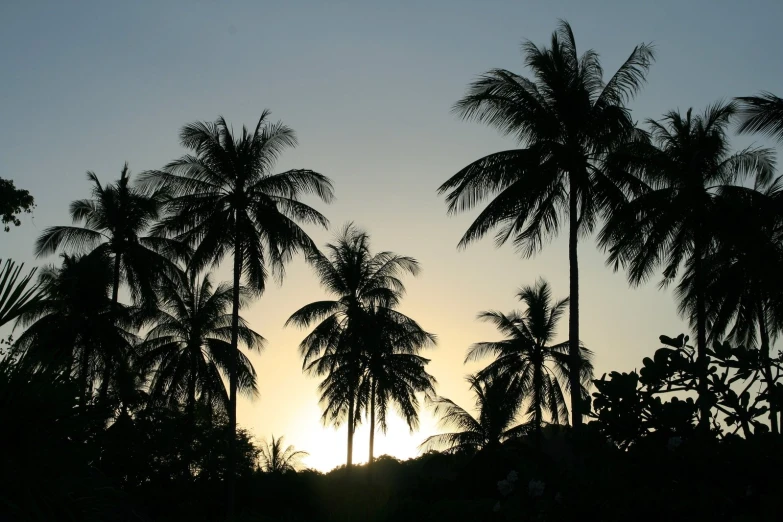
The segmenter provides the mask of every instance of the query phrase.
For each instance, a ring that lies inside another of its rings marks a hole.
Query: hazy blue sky
[[[515,289],[544,275],[560,297],[568,291],[565,234],[532,260],[519,259],[510,248],[494,249],[490,239],[459,253],[454,246],[474,215],[449,218],[435,188],[471,160],[514,144],[487,127],[459,121],[449,110],[472,78],[492,67],[523,71],[519,45],[524,38],[544,45],[560,17],[571,21],[580,49],[595,48],[601,55],[606,73],[611,74],[637,43],[655,41],[658,55],[646,88],[631,105],[639,121],[675,108],[700,110],[714,100],[766,90],[783,93],[780,35],[783,1],[554,1],[308,2],[216,1],[114,2],[3,0],[0,13],[0,175],[31,191],[39,204],[33,219],[0,238],[0,256],[32,262],[32,243],[45,226],[68,223],[68,202],[88,195],[84,172],[92,169],[106,182],[116,179],[126,159],[134,172],[157,168],[183,152],[176,137],[183,123],[223,116],[237,128],[254,123],[265,107],[297,131],[301,146],[284,155],[278,168],[309,167],[333,178],[338,200],[323,210],[336,229],[350,219],[369,230],[376,248],[412,255],[422,261],[423,275],[411,281],[403,310],[440,337],[429,369],[439,381],[439,392],[468,407],[472,403],[462,376],[475,368],[462,366],[465,350],[472,342],[497,338],[492,328],[474,321],[477,311],[492,308],[507,311],[515,306]],[[308,267],[299,260],[291,265],[284,286],[270,289],[244,316],[270,341],[265,354],[253,358],[260,376],[260,399],[240,402],[239,422],[262,437],[274,432],[312,454],[308,464],[326,469],[345,461],[344,431],[320,427],[315,380],[302,376],[296,346],[305,333],[281,327],[289,314],[323,294]],[[685,328],[670,294],[656,290],[656,280],[635,291],[628,288],[623,274],[608,271],[592,239],[581,244],[583,342],[597,353],[596,372],[632,369],[657,346],[658,334],[676,335]],[[418,443],[434,430],[435,420],[426,411],[420,432],[411,435],[398,423],[376,443],[376,454],[415,455]],[[355,460],[366,460],[366,431],[358,431]],[[332,232],[311,231],[320,245],[332,237]]]

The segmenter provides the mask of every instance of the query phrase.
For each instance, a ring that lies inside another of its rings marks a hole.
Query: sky
[[[192,121],[211,121],[221,114],[236,128],[254,125],[264,108],[298,132],[299,146],[284,153],[276,169],[309,168],[331,177],[338,197],[330,206],[312,201],[331,221],[331,231],[307,228],[319,246],[328,242],[345,222],[352,221],[370,232],[373,247],[415,257],[423,268],[419,277],[406,279],[408,292],[400,309],[438,336],[438,346],[426,353],[440,393],[469,409],[474,404],[464,377],[482,364],[463,365],[466,350],[473,342],[500,339],[492,327],[474,320],[479,310],[514,310],[516,290],[543,276],[552,284],[556,298],[568,295],[566,231],[533,259],[522,259],[510,245],[496,250],[490,237],[458,252],[457,243],[476,212],[450,217],[436,188],[465,165],[485,155],[518,145],[493,129],[457,118],[450,110],[473,78],[498,66],[525,74],[519,47],[525,38],[543,46],[561,18],[571,22],[580,51],[597,49],[608,77],[640,42],[654,42],[658,54],[646,87],[631,104],[635,119],[656,118],[669,109],[701,108],[717,100],[767,90],[783,93],[779,32],[783,6],[780,1],[668,0],[653,1],[384,1],[276,2],[195,0],[156,2],[3,0],[0,6],[0,175],[33,193],[38,207],[22,226],[0,237],[0,255],[33,265],[55,262],[57,258],[33,259],[32,244],[46,226],[69,223],[68,203],[89,195],[85,171],[94,171],[104,183],[117,179],[125,160],[135,173],[160,167],[185,152],[177,140],[180,127]],[[263,354],[250,356],[259,375],[259,398],[239,400],[238,422],[260,439],[284,435],[287,442],[310,453],[304,464],[325,471],[345,462],[346,432],[321,425],[316,379],[302,374],[298,346],[306,332],[282,325],[298,307],[325,296],[310,268],[299,258],[289,265],[282,287],[273,285],[242,314],[269,342]],[[637,289],[629,288],[624,275],[608,268],[592,237],[580,242],[581,340],[595,352],[596,373],[633,370],[658,347],[659,334],[676,335],[688,329],[670,292],[657,290],[657,278]],[[398,419],[376,438],[376,455],[416,456],[419,443],[438,430],[432,412],[423,407],[420,428],[413,433]],[[355,438],[354,462],[367,460],[368,431],[362,426]],[[228,281],[231,263],[224,263],[216,275]],[[562,319],[560,340],[566,340],[567,320]],[[750,145],[749,138],[736,138],[736,147]]]

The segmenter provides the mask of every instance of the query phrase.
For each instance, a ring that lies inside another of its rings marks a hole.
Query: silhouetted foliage
[[[694,301],[691,307],[697,335],[697,359],[701,367],[699,395],[707,394],[707,309],[705,289],[706,285],[704,259],[714,247],[717,213],[716,196],[744,179],[755,177],[758,188],[768,186],[774,175],[774,154],[770,149],[751,147],[732,153],[726,128],[739,109],[735,103],[717,103],[707,107],[703,115],[693,116],[691,108],[683,115],[677,111],[668,112],[661,121],[647,120],[650,132],[616,150],[609,159],[610,171],[639,176],[640,183],[638,197],[618,207],[600,234],[600,244],[610,252],[608,262],[616,271],[620,266],[627,267],[629,283],[637,285],[649,279],[660,265],[664,266],[661,287],[676,279],[681,265],[690,263],[693,278],[691,295]],[[709,423],[709,408],[706,401],[701,401],[701,428],[707,430]]]
[[[284,447],[283,442],[284,437],[275,438],[273,434],[270,442],[264,442],[260,449],[260,466],[261,470],[267,473],[277,473],[282,474],[288,472],[297,472],[301,467],[301,459],[309,454],[304,451],[297,451],[292,444]]]
[[[507,337],[503,341],[475,343],[469,350],[465,362],[478,360],[488,355],[494,356],[495,360],[477,374],[478,379],[494,378],[499,375],[508,375],[512,380],[509,388],[519,395],[513,398],[520,403],[528,402],[528,422],[538,439],[544,422],[543,414],[546,409],[553,424],[568,423],[568,412],[564,391],[571,393],[569,374],[569,342],[551,344],[555,336],[558,322],[568,304],[568,298],[552,303],[551,286],[542,279],[533,286],[524,286],[516,296],[527,306],[523,312],[515,311],[508,315],[495,311],[481,312],[478,318],[492,323]],[[592,378],[592,351],[580,346],[580,387],[578,392],[584,400],[589,399],[588,387]]]
[[[435,394],[435,382],[420,351],[435,345],[435,336],[397,309],[405,292],[402,277],[420,271],[417,260],[389,252],[371,253],[368,234],[350,224],[321,254],[301,226],[329,226],[325,217],[301,200],[310,195],[328,203],[334,195],[330,179],[308,169],[271,173],[279,154],[296,143],[292,130],[262,114],[254,130],[235,135],[224,120],[186,125],[179,136],[191,153],[132,183],[126,163],[119,180],[104,187],[91,172],[92,197],[71,203],[72,226],[48,227],[35,245],[38,256],[64,249],[61,264],[26,273],[8,259],[0,271],[0,327],[16,322],[0,358],[0,521],[274,521],[341,522],[476,521],[777,520],[783,491],[781,437],[783,354],[773,346],[783,327],[783,194],[772,151],[758,146],[732,152],[727,128],[738,118],[741,132],[758,132],[783,139],[782,99],[768,93],[712,105],[700,117],[673,111],[638,130],[626,103],[640,89],[654,56],[650,46],[640,45],[607,83],[594,50],[578,55],[571,26],[562,21],[546,49],[527,42],[522,47],[531,79],[497,68],[478,78],[454,109],[463,117],[483,122],[519,139],[522,148],[489,155],[465,167],[441,186],[451,214],[488,203],[459,242],[462,247],[498,227],[497,245],[512,240],[524,256],[534,255],[568,219],[570,297],[556,302],[545,280],[519,290],[524,311],[480,313],[505,336],[500,341],[474,343],[465,362],[493,356],[487,367],[468,377],[475,413]],[[238,313],[248,300],[264,291],[269,274],[282,280],[287,262],[303,252],[331,297],[299,308],[286,323],[312,329],[300,345],[304,369],[324,378],[319,388],[326,423],[348,424],[348,460],[328,474],[301,468],[306,452],[284,445],[282,436],[258,446],[249,431],[236,427],[237,392],[256,393],[256,369],[238,347],[259,350],[265,342]],[[591,234],[600,219],[607,219],[599,239],[615,269],[626,266],[631,284],[643,283],[663,264],[663,286],[682,275],[676,291],[680,311],[696,330],[696,348],[685,334],[659,337],[662,345],[633,372],[612,372],[596,380],[591,403],[592,353],[579,342],[578,236]],[[384,432],[393,409],[413,431],[418,427],[422,394],[447,431],[424,439],[422,449],[442,448],[406,461],[373,454],[376,425]],[[6,231],[33,207],[33,196],[0,178],[0,213]],[[369,465],[352,466],[354,428],[363,420],[370,423]],[[206,270],[228,256],[233,258],[233,283],[215,285]],[[568,341],[556,344],[557,323],[569,307]],[[118,301],[121,283],[130,291],[130,303]],[[568,392],[574,428],[568,425]]]
[[[23,263],[17,266],[12,259],[7,259],[0,269],[0,327],[14,320],[40,301],[41,295],[39,285],[31,284],[37,269],[33,268],[23,278],[19,278],[24,267]]]
[[[31,213],[35,207],[34,198],[27,190],[21,189],[17,189],[13,181],[0,178],[0,215],[5,233],[9,232],[11,224],[18,227],[22,224],[18,216],[23,213]]]
[[[739,128],[739,132],[744,133],[761,133],[779,140],[783,140],[783,99],[769,92],[763,92],[755,96],[749,97],[741,97],[737,98],[741,105],[741,110],[742,122]]]

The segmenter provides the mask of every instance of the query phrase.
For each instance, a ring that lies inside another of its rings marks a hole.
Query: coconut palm
[[[545,280],[539,280],[535,286],[524,286],[516,296],[527,306],[523,312],[515,311],[508,315],[495,311],[486,311],[479,314],[479,319],[493,323],[507,338],[500,341],[475,343],[469,350],[465,362],[476,361],[490,355],[494,357],[493,361],[476,375],[481,379],[492,378],[499,375],[507,375],[512,381],[512,388],[520,393],[519,401],[528,401],[528,422],[532,427],[536,440],[536,445],[540,444],[544,410],[546,410],[552,423],[568,423],[568,412],[564,391],[571,393],[569,373],[568,341],[552,344],[556,334],[558,322],[568,305],[568,298],[553,302],[551,288]],[[590,397],[587,388],[592,380],[591,351],[582,346],[580,350],[580,369],[581,375],[579,391],[584,399]]]
[[[518,391],[514,389],[514,381],[506,375],[499,375],[489,379],[482,379],[475,375],[466,377],[476,398],[475,404],[478,415],[475,417],[466,410],[446,397],[439,397],[434,400],[434,413],[441,416],[440,423],[441,428],[455,428],[460,431],[431,435],[419,446],[425,451],[442,448],[451,453],[471,453],[484,449],[497,448],[501,443],[525,435],[529,430],[528,425],[514,425],[521,404],[518,398]]]
[[[98,249],[84,256],[62,255],[62,264],[59,268],[47,267],[39,274],[39,283],[43,291],[43,298],[19,316],[16,326],[26,328],[14,345],[23,353],[26,360],[35,366],[63,368],[76,375],[82,391],[80,399],[82,406],[91,395],[95,377],[99,375],[107,390],[113,376],[113,369],[129,356],[136,339],[133,333],[139,325],[131,310],[121,305],[113,308],[110,294],[114,281],[111,262],[105,250]]]
[[[143,179],[148,187],[167,188],[173,197],[169,204],[170,213],[157,229],[158,233],[171,235],[196,249],[191,262],[196,271],[219,264],[228,253],[233,257],[233,297],[231,346],[237,353],[240,330],[239,312],[242,280],[251,291],[260,294],[264,291],[269,270],[282,281],[285,265],[300,250],[307,252],[315,249],[313,242],[299,224],[315,224],[326,227],[329,223],[322,214],[299,200],[302,195],[314,194],[327,203],[333,198],[332,185],[328,178],[310,170],[297,169],[275,174],[272,170],[281,152],[297,143],[294,131],[281,123],[268,122],[269,111],[264,111],[252,132],[243,126],[241,135],[235,136],[222,116],[215,123],[198,122],[185,125],[180,134],[181,145],[194,152],[173,161],[160,170],[146,173]],[[230,434],[229,469],[233,469],[234,451],[236,435],[236,395],[238,383],[238,355],[229,360],[229,428]],[[229,472],[229,514],[233,509],[233,472]]]
[[[339,426],[343,420],[347,420],[348,432],[347,467],[352,465],[353,434],[358,420],[363,398],[357,395],[363,370],[362,355],[366,352],[369,310],[392,310],[398,303],[405,289],[400,276],[406,273],[416,275],[419,270],[418,262],[412,258],[388,252],[371,254],[368,234],[349,223],[343,229],[335,243],[326,245],[327,255],[314,250],[309,256],[324,289],[336,299],[317,301],[304,306],[293,314],[286,323],[305,328],[317,324],[300,344],[304,371],[320,376],[326,376],[320,387],[324,411],[323,420]]]
[[[222,375],[227,376],[232,352],[231,340],[233,287],[225,282],[214,288],[210,273],[200,278],[195,272],[191,271],[181,277],[187,284],[169,280],[162,288],[159,311],[151,318],[153,325],[140,348],[145,365],[155,369],[149,392],[153,399],[160,399],[175,408],[183,404],[191,423],[195,423],[195,409],[198,398],[214,397],[222,400],[221,409],[228,409],[228,397]],[[253,396],[256,392],[256,373],[249,359],[240,352],[237,378],[239,391]],[[239,339],[245,348],[258,352],[266,341],[239,317]],[[242,287],[240,296],[245,297],[250,293]],[[245,299],[241,299],[240,304],[245,304]]]
[[[260,449],[260,465],[263,472],[270,473],[283,474],[287,472],[297,472],[301,467],[301,459],[309,455],[306,451],[297,451],[293,445],[283,446],[283,436],[276,438],[272,434],[271,442],[265,442]]]
[[[769,92],[762,92],[757,95],[749,97],[740,97],[736,99],[740,104],[740,115],[742,119],[739,129],[739,133],[761,133],[773,138],[783,141],[783,99]]]
[[[627,145],[610,160],[611,169],[637,175],[649,186],[637,198],[619,208],[600,233],[599,244],[609,251],[608,263],[615,267],[627,266],[629,283],[637,285],[647,280],[659,265],[664,265],[662,287],[674,280],[681,264],[689,259],[693,266],[694,310],[697,335],[697,361],[700,367],[698,390],[700,398],[700,425],[703,430],[709,430],[710,408],[707,400],[706,359],[707,327],[704,257],[712,249],[714,238],[715,198],[722,188],[754,176],[760,186],[768,186],[774,173],[774,157],[770,149],[748,148],[732,154],[726,128],[737,113],[736,103],[717,103],[708,107],[702,115],[694,116],[690,108],[684,116],[677,111],[668,112],[660,122],[648,119],[651,140],[643,140]]]
[[[369,455],[368,463],[372,464],[374,460],[374,441],[376,422],[384,434],[387,429],[387,416],[390,405],[394,407],[412,431],[419,427],[419,404],[416,394],[423,393],[427,398],[435,396],[434,386],[437,381],[425,370],[429,360],[418,355],[421,349],[435,345],[435,336],[425,331],[412,319],[396,311],[385,308],[378,308],[369,310],[370,316],[366,323],[369,327],[363,339],[366,350],[362,355],[363,369],[358,395],[363,398],[370,422]]]
[[[781,270],[783,266],[783,216],[780,211],[780,200],[783,195],[783,179],[777,178],[773,184],[762,190],[738,186],[724,187],[715,199],[716,212],[713,225],[715,232],[715,244],[711,250],[705,253],[703,261],[703,283],[707,321],[709,329],[708,341],[721,340],[724,336],[736,343],[749,348],[759,347],[766,361],[763,377],[769,390],[774,389],[771,355],[772,341],[783,329],[783,278]],[[681,313],[694,321],[696,297],[694,263],[690,262],[677,289]],[[774,400],[774,394],[770,394],[770,425],[774,434],[779,432],[777,413],[780,409]]]
[[[15,319],[40,301],[41,297],[39,285],[31,283],[38,268],[34,268],[20,279],[19,278],[24,267],[23,263],[17,266],[12,259],[7,259],[0,270],[0,327]]]
[[[48,255],[60,249],[79,254],[88,252],[95,248],[105,251],[113,261],[113,273],[111,295],[113,306],[118,302],[120,283],[126,282],[134,302],[140,302],[152,309],[155,303],[155,287],[161,276],[172,270],[172,265],[166,255],[175,253],[180,248],[176,244],[161,238],[143,236],[159,218],[161,206],[166,194],[159,191],[147,192],[130,184],[131,176],[126,162],[122,170],[120,178],[116,183],[103,186],[94,172],[88,172],[87,177],[92,185],[92,198],[72,202],[70,208],[71,218],[76,226],[57,226],[46,228],[36,242],[35,252],[38,257]]]
[[[528,40],[522,46],[526,64],[532,72],[531,79],[503,69],[492,69],[470,85],[467,95],[453,107],[460,116],[487,124],[519,140],[524,147],[491,154],[468,165],[439,187],[440,194],[447,193],[448,213],[466,211],[491,198],[489,203],[465,232],[459,244],[462,248],[497,227],[496,244],[500,246],[511,239],[521,254],[527,258],[539,251],[545,242],[559,233],[562,217],[568,218],[570,282],[569,332],[572,388],[580,387],[578,238],[591,232],[601,214],[611,212],[624,198],[623,191],[634,192],[637,182],[633,177],[607,173],[603,165],[606,154],[622,142],[636,138],[637,132],[625,104],[641,87],[654,56],[651,46],[640,44],[611,78],[605,83],[597,52],[589,50],[579,57],[570,24],[562,22],[552,37],[550,48],[540,48]],[[581,424],[583,411],[575,393],[571,410],[574,427]]]

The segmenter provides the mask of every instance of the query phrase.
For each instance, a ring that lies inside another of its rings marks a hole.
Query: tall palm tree
[[[352,466],[353,433],[359,417],[360,406],[358,392],[363,369],[362,355],[366,352],[369,310],[392,310],[399,302],[405,288],[400,277],[406,273],[416,275],[419,270],[418,262],[413,258],[386,252],[371,254],[368,234],[349,223],[345,226],[334,244],[326,244],[327,255],[314,250],[309,256],[324,289],[336,299],[317,301],[304,306],[293,314],[286,323],[305,328],[318,323],[300,344],[304,370],[313,374],[326,376],[320,387],[325,408],[323,420],[337,425],[347,418],[348,432],[347,467]]]
[[[532,72],[532,79],[501,69],[492,69],[470,85],[467,95],[453,108],[462,117],[491,125],[504,134],[516,137],[524,147],[491,154],[468,165],[439,187],[439,193],[446,193],[449,214],[469,210],[488,199],[493,198],[464,234],[458,246],[463,247],[497,227],[496,243],[499,247],[511,238],[521,254],[527,258],[540,250],[545,242],[559,232],[562,216],[568,218],[570,295],[569,328],[572,388],[579,388],[579,272],[577,251],[578,237],[591,232],[602,213],[609,213],[624,199],[623,190],[633,192],[637,183],[632,177],[608,174],[603,165],[606,154],[623,141],[635,139],[637,132],[625,103],[640,89],[654,57],[652,47],[640,44],[611,78],[605,83],[597,52],[590,50],[578,56],[574,35],[568,23],[562,21],[552,37],[550,48],[540,48],[528,40],[522,47],[526,64]],[[575,393],[571,410],[574,426],[581,425],[583,412]]]
[[[89,254],[81,256],[70,256],[64,253],[61,268],[47,267],[39,274],[39,283],[43,291],[42,299],[19,316],[16,326],[26,328],[16,341],[15,345],[24,355],[27,361],[36,366],[62,368],[76,375],[81,389],[80,403],[84,405],[92,393],[94,378],[99,374],[102,382],[109,383],[113,376],[112,369],[128,356],[136,339],[134,333],[138,324],[131,310],[123,306],[113,307],[110,295],[113,283],[113,274],[111,262],[106,251],[98,249]]]
[[[765,360],[764,379],[769,390],[774,389],[771,355],[772,341],[783,329],[783,215],[780,210],[780,201],[783,196],[783,178],[778,178],[770,186],[762,190],[738,186],[725,187],[716,195],[714,219],[715,243],[712,249],[705,253],[703,261],[703,290],[705,294],[705,310],[709,330],[708,341],[726,338],[746,347],[759,347]],[[686,264],[686,270],[677,289],[681,312],[693,321],[696,316],[696,295],[694,267],[693,262]],[[780,409],[774,399],[774,394],[770,394],[770,425],[773,433],[779,433],[777,413]]]
[[[740,104],[740,115],[742,119],[739,129],[739,133],[751,133],[758,132],[777,139],[783,142],[783,99],[769,92],[762,92],[757,95],[749,97],[740,97],[736,99]]]
[[[529,430],[527,425],[514,425],[521,403],[517,400],[518,392],[513,387],[515,382],[506,375],[500,375],[487,379],[482,379],[475,375],[467,376],[471,391],[476,395],[476,408],[478,415],[475,417],[466,410],[447,398],[439,396],[434,402],[436,415],[441,415],[440,424],[442,428],[455,428],[460,431],[438,434],[428,437],[419,447],[425,451],[439,448],[443,448],[452,453],[471,453],[484,449],[497,448],[501,443],[525,435]]]
[[[155,369],[150,388],[152,399],[160,398],[174,407],[184,404],[191,423],[195,423],[195,410],[198,397],[212,397],[222,399],[222,409],[228,409],[228,398],[222,376],[228,374],[232,352],[231,339],[233,287],[229,284],[223,283],[214,288],[210,273],[200,278],[195,272],[189,271],[188,275],[182,275],[187,284],[169,280],[161,289],[160,308],[151,319],[153,325],[140,348],[145,366]],[[240,352],[237,378],[239,391],[253,395],[256,391],[256,373],[249,359]],[[266,341],[240,317],[239,324],[239,339],[247,349],[259,351]],[[245,297],[249,293],[242,287],[240,296]],[[241,299],[240,304],[244,304],[245,299]]]
[[[540,445],[544,408],[553,423],[568,423],[568,410],[563,389],[571,393],[569,374],[569,341],[553,344],[558,322],[568,305],[568,298],[553,302],[551,288],[547,282],[541,279],[533,286],[524,286],[517,296],[527,307],[523,312],[515,311],[508,315],[495,311],[487,311],[479,314],[480,319],[494,324],[507,338],[501,341],[476,343],[469,349],[465,362],[480,360],[488,355],[494,356],[494,360],[476,375],[481,379],[491,378],[500,375],[507,375],[512,381],[512,388],[520,392],[519,401],[529,400],[528,421],[534,431],[536,445]],[[591,351],[581,346],[580,351],[580,385],[577,391],[585,398],[589,397],[587,388],[592,379]]]
[[[774,173],[774,155],[769,149],[749,148],[731,154],[727,126],[737,112],[736,103],[717,103],[708,107],[702,115],[693,116],[690,108],[684,116],[677,111],[668,112],[661,121],[648,120],[651,140],[640,140],[619,151],[611,160],[612,170],[637,175],[648,186],[637,198],[618,209],[600,233],[599,243],[610,252],[608,264],[628,267],[628,279],[633,286],[647,280],[659,265],[664,265],[662,287],[675,280],[681,263],[689,259],[692,263],[697,337],[697,361],[700,367],[698,390],[700,398],[700,425],[702,430],[709,430],[710,408],[707,398],[707,347],[704,257],[714,245],[715,195],[724,187],[754,176],[761,186],[769,184]]]
[[[261,470],[267,473],[283,474],[287,472],[295,472],[299,470],[301,466],[301,459],[308,456],[308,452],[296,450],[293,445],[283,446],[283,436],[276,438],[272,434],[271,442],[265,442],[260,449]]]
[[[423,393],[427,398],[434,397],[436,380],[425,370],[429,360],[417,354],[423,348],[435,345],[435,336],[425,331],[412,319],[396,311],[385,308],[376,308],[369,311],[366,334],[363,339],[366,351],[363,355],[363,371],[358,393],[359,397],[369,397],[364,401],[370,422],[369,449],[369,465],[374,462],[374,441],[377,413],[377,424],[384,434],[387,429],[387,414],[392,404],[412,431],[419,426],[419,404],[416,394]]]
[[[123,281],[127,284],[134,302],[140,302],[154,309],[156,284],[162,275],[172,270],[172,265],[166,255],[177,251],[177,245],[163,239],[144,235],[160,217],[161,206],[166,196],[161,191],[147,192],[129,183],[131,176],[126,162],[118,182],[103,186],[94,172],[88,172],[87,177],[92,185],[92,198],[73,201],[69,210],[75,226],[57,226],[46,228],[36,242],[35,250],[36,256],[45,256],[62,249],[74,253],[86,253],[96,248],[106,252],[112,259],[113,265],[112,294],[112,305],[117,306],[120,285]]]
[[[281,123],[268,122],[269,111],[264,111],[252,132],[243,126],[241,135],[236,136],[223,118],[219,117],[214,123],[196,122],[183,127],[180,134],[181,145],[194,153],[173,161],[160,170],[146,173],[143,179],[148,186],[167,189],[173,197],[168,206],[170,213],[158,228],[157,232],[172,235],[178,240],[195,247],[192,263],[195,271],[219,264],[227,254],[233,255],[232,349],[238,353],[240,295],[243,280],[251,291],[261,294],[265,288],[269,269],[282,281],[285,264],[300,250],[308,252],[316,248],[299,223],[328,226],[328,221],[322,214],[299,200],[302,195],[314,194],[327,203],[333,198],[333,188],[328,178],[311,170],[297,169],[275,174],[272,170],[280,154],[297,143],[294,131]],[[238,383],[238,356],[230,359],[229,372],[229,429],[230,433],[229,470],[234,470],[236,429],[236,395]],[[228,512],[233,512],[233,472],[229,472],[229,486]]]

